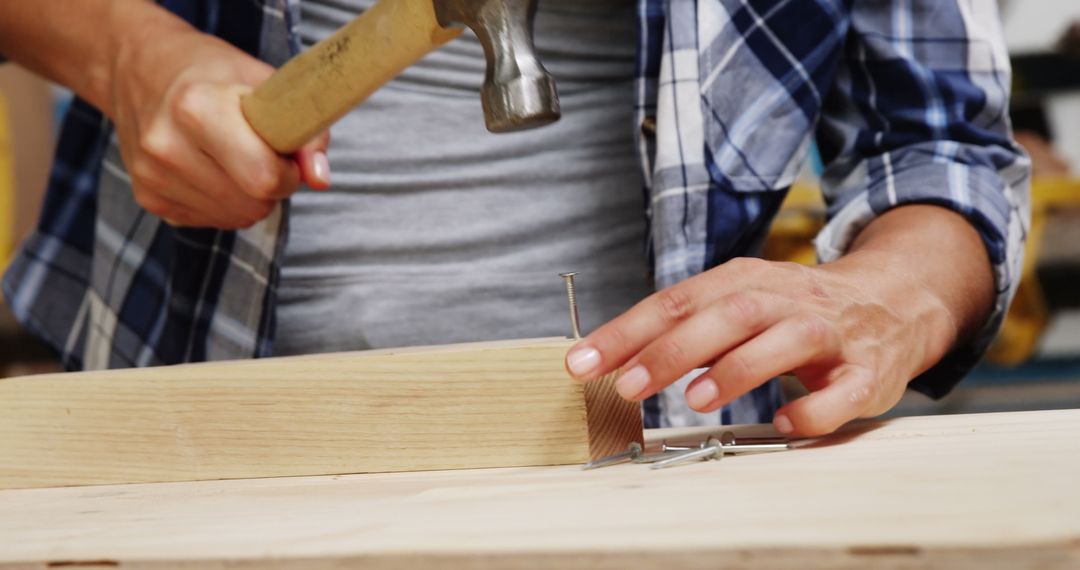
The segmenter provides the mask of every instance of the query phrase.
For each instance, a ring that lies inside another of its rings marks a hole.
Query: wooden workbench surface
[[[529,468],[0,491],[0,567],[177,567],[370,568],[545,567],[752,568],[1080,568],[1080,410],[1064,411],[909,418],[865,424],[843,434],[785,453],[743,456],[662,471],[631,464],[583,473],[575,467]]]

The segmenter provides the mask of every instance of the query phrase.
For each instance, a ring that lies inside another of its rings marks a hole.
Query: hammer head
[[[487,71],[482,93],[482,102],[488,130],[495,133],[516,131],[549,124],[560,119],[559,101],[554,79],[543,66],[536,54],[533,38],[533,29],[537,0],[432,0],[439,23],[443,27],[466,26],[474,32],[483,46],[487,60]]]

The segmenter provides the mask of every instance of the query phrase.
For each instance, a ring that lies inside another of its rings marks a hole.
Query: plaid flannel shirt
[[[1010,70],[994,0],[637,0],[639,20],[638,109],[640,154],[649,201],[650,249],[657,287],[665,287],[740,255],[754,255],[816,137],[825,169],[822,186],[830,220],[816,242],[823,262],[840,257],[861,228],[892,207],[916,203],[936,204],[961,213],[979,231],[994,269],[997,295],[992,315],[975,340],[957,348],[911,386],[933,396],[942,396],[977,362],[1000,326],[1018,282],[1029,216],[1027,159],[1012,141],[1007,114]],[[288,225],[287,202],[256,227],[236,232],[172,228],[135,204],[109,121],[81,100],[73,105],[63,128],[41,220],[4,277],[4,294],[19,320],[58,350],[67,369],[147,366],[193,361],[263,357],[273,354],[275,292]],[[295,30],[299,0],[165,0],[160,3],[194,25],[276,65],[299,49]],[[721,412],[721,421],[768,421],[780,400],[776,382],[770,382]],[[694,422],[676,411],[682,396],[675,388],[645,403],[647,425],[674,425]]]

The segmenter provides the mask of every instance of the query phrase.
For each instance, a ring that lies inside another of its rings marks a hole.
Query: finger
[[[877,402],[881,388],[878,380],[870,369],[854,365],[845,365],[833,370],[834,379],[824,388],[792,402],[778,410],[774,418],[774,426],[780,431],[788,435],[806,437],[822,435],[831,433],[847,422],[860,417]]]
[[[620,395],[629,400],[641,400],[668,386],[690,371],[743,343],[797,311],[795,301],[760,292],[742,292],[730,295],[705,308],[654,341],[633,358],[615,384]]]
[[[190,213],[182,225],[189,227],[212,228],[228,230],[232,230],[250,227],[261,218],[248,214],[229,211],[223,208],[219,200],[198,188],[176,181],[166,187],[157,189],[158,198],[166,201],[166,208],[172,206]],[[170,214],[162,217],[171,220],[177,221],[177,217]]]
[[[222,218],[249,219],[260,220],[270,213],[276,202],[268,200],[259,200],[244,193],[212,158],[187,142],[174,130],[159,128],[150,130],[141,141],[142,150],[158,162],[157,168],[167,169],[166,177],[168,186],[172,187],[176,181],[183,181],[191,188],[197,188],[199,192],[208,196],[217,203],[217,208],[228,214]]]
[[[768,262],[756,259],[736,259],[706,273],[696,276],[652,295],[618,317],[599,328],[579,343],[567,354],[566,367],[572,376],[583,381],[594,380],[620,367],[651,342],[717,299],[747,288],[751,282],[762,282],[764,272],[768,270]]]
[[[839,354],[840,342],[834,328],[820,316],[809,312],[786,318],[759,335],[727,353],[713,366],[690,384],[686,391],[686,400],[691,408],[700,412],[713,411],[732,401],[772,378],[807,365],[835,359]]]
[[[288,197],[298,189],[300,182],[300,169],[294,160],[280,156],[259,137],[250,126],[240,110],[240,97],[250,91],[248,87],[208,85],[202,84],[187,89],[176,95],[174,114],[179,125],[198,147],[214,159],[238,187],[251,197],[263,200],[280,200]]]
[[[198,173],[192,177],[188,186],[196,189],[215,203],[219,209],[224,209],[225,217],[238,223],[240,227],[247,227],[265,218],[272,212],[278,201],[270,199],[259,199],[244,193],[210,157],[196,150],[196,157],[191,160],[195,166],[192,172]]]
[[[330,136],[329,131],[325,131],[322,135],[301,149],[296,154],[296,159],[300,169],[302,181],[311,188],[317,190],[323,190],[330,187],[330,166],[327,154]]]
[[[189,227],[193,228],[206,227],[206,221],[205,217],[182,205],[160,196],[155,196],[150,199],[136,199],[147,212],[160,218],[168,225],[179,228]]]
[[[219,207],[212,207],[213,202],[199,190],[186,186],[179,177],[175,177],[163,166],[148,158],[135,161],[130,170],[132,177],[132,192],[137,203],[148,212],[179,225],[194,227],[215,227],[225,222],[224,211]],[[180,211],[186,212],[181,216]]]

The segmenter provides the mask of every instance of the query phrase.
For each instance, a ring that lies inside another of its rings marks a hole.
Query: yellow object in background
[[[7,106],[4,97],[0,93],[0,269],[5,268],[10,260],[14,244],[14,202],[15,184],[13,162],[14,150]]]
[[[1012,366],[1021,364],[1034,355],[1050,319],[1050,314],[1036,271],[1039,255],[1045,234],[1048,219],[1060,210],[1075,210],[1080,208],[1080,180],[1065,178],[1045,178],[1033,178],[1031,189],[1031,204],[1032,216],[1030,229],[1025,247],[1025,256],[1019,288],[997,340],[988,353],[987,358],[993,363]]]

